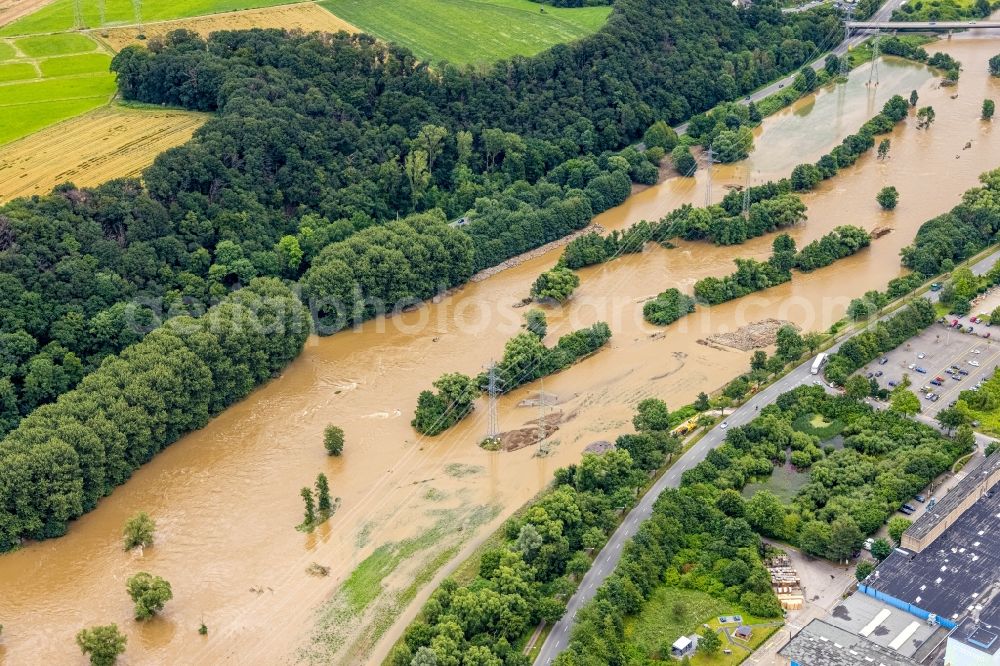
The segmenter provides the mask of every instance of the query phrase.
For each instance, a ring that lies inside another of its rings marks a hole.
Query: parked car
[[[878,363],[881,365],[883,365],[887,364],[889,359],[885,356],[880,359],[879,359]]]
[[[968,360],[968,364],[975,367],[979,367],[980,365],[979,361],[974,360],[970,360],[969,362]]]
[[[908,369],[912,370],[916,368],[916,364],[910,364],[906,367],[908,367]]]
[[[931,397],[931,401],[933,402],[937,402],[940,398],[941,397],[937,394],[935,394]]]
[[[937,499],[933,497],[928,501],[927,506],[928,510],[932,508],[937,503]]]
[[[937,378],[936,378],[930,381],[931,385],[939,386],[943,385],[943,380],[941,380]]]
[[[981,350],[977,348],[977,349],[972,350],[972,352],[971,353],[976,355],[981,354]]]
[[[895,387],[897,386],[897,382],[893,381],[889,381],[888,384],[889,387]]]
[[[923,374],[927,374],[927,370],[920,366],[918,366],[913,369],[918,373]]]
[[[958,369],[957,372],[961,375],[966,376],[969,374],[968,371],[967,371],[963,369]]]
[[[921,503],[925,503],[926,501],[926,497],[922,494],[918,494],[913,498],[917,501]]]
[[[720,425],[719,427],[722,429],[724,429],[728,428],[728,423],[727,421],[723,421]]]
[[[903,508],[905,508],[911,511],[912,512],[916,511],[916,508],[912,505],[908,503],[903,504]]]
[[[905,505],[898,510],[902,513],[906,515],[910,515],[915,511],[912,509],[907,509]]]
[[[879,377],[883,376],[883,372],[880,370],[879,370],[874,373],[875,375],[875,377]]]
[[[874,377],[874,373],[873,372],[869,372],[866,374],[866,378],[870,379]]]
[[[920,359],[924,359],[926,355],[925,353],[921,352],[917,354],[917,358]]]
[[[934,292],[941,290],[942,286],[942,284],[938,282],[935,282],[930,285],[930,290]]]
[[[863,545],[863,549],[871,552],[871,548],[874,543],[875,539],[870,537],[865,540],[865,541]]]

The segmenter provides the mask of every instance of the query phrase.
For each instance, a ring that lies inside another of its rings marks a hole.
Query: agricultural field
[[[0,36],[10,36],[57,32],[79,29],[89,29],[179,19],[218,13],[288,4],[295,0],[146,0],[141,3],[135,0],[56,0],[37,11],[21,18],[0,30]]]
[[[611,11],[611,6],[575,8],[557,8],[525,0],[377,0],[322,0],[319,4],[360,29],[379,38],[405,46],[421,59],[462,64],[490,62],[516,55],[532,55],[559,43],[572,41],[596,32],[605,22]]]
[[[47,126],[108,103],[116,89],[114,78],[108,70],[111,58],[93,38],[80,34],[59,34],[55,35],[40,35],[11,39],[0,39],[0,112],[5,120],[0,126],[0,145],[28,135]]]
[[[187,29],[204,36],[219,30],[239,30],[257,27],[262,28],[300,29],[306,32],[318,31],[331,33],[340,31],[357,32],[357,28],[310,1],[301,3],[172,21],[146,24],[140,28],[136,26],[107,29],[92,33],[116,52],[127,46],[144,42],[136,38],[142,33],[148,40],[178,29]]]
[[[184,143],[208,119],[208,115],[180,111],[148,110],[115,106],[99,109],[55,125],[0,147],[0,203],[18,197],[46,193],[59,184],[70,181],[79,186],[92,186],[113,178],[135,176],[164,150]]]

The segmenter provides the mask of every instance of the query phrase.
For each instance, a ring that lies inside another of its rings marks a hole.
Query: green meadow
[[[0,113],[5,121],[0,124],[0,145],[25,136],[47,126],[108,103],[116,90],[114,78],[109,70],[111,55],[101,49],[96,41],[81,33],[31,36],[14,39],[0,40]]]
[[[405,46],[421,59],[462,64],[491,62],[516,55],[532,55],[557,44],[572,41],[596,32],[607,20],[612,7],[557,8],[525,0],[355,0],[323,0],[319,4],[341,18],[378,38]]]
[[[83,28],[96,28],[185,18],[216,13],[288,4],[294,0],[142,0],[57,0],[50,4],[0,30],[0,36],[22,35],[64,31]]]

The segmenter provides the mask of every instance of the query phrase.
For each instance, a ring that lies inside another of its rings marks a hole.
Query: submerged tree
[[[983,120],[989,120],[993,117],[995,110],[995,102],[991,99],[984,99],[982,106],[981,116]]]
[[[121,633],[116,624],[111,624],[82,629],[76,636],[76,642],[84,655],[89,655],[91,666],[113,666],[118,658],[125,650],[127,642],[127,637]]]
[[[890,148],[890,140],[887,138],[880,141],[877,150],[877,159],[884,160],[888,155]]]
[[[155,523],[151,517],[145,512],[139,512],[128,520],[124,527],[124,549],[127,551],[137,547],[150,547],[153,543],[153,537],[155,529]]]
[[[311,491],[308,487],[304,487],[300,490],[300,494],[304,502],[304,525],[308,526],[313,524],[315,521],[315,505],[313,495]]]
[[[317,507],[321,515],[329,514],[332,508],[332,504],[330,494],[329,483],[325,474],[321,473],[317,477],[315,484],[317,498]]]
[[[342,454],[344,443],[344,432],[340,427],[333,425],[329,425],[325,428],[324,435],[324,446],[330,456],[338,456]]]
[[[933,123],[936,116],[934,109],[930,105],[919,109],[917,113],[918,123],[918,129],[928,128]]]
[[[149,619],[163,608],[166,602],[172,599],[172,590],[170,584],[163,578],[144,572],[139,572],[128,579],[126,588],[135,606],[135,619],[140,620]]]
[[[884,210],[892,210],[897,206],[898,200],[898,190],[893,186],[888,186],[881,189],[876,196],[877,201]]]

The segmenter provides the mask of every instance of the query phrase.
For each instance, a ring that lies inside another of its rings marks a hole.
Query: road
[[[739,102],[747,105],[752,101],[756,103],[786,87],[792,84],[798,73],[797,71],[781,79],[777,80],[766,86],[755,91]],[[849,39],[841,41],[830,53],[840,56],[846,54],[849,48],[853,48],[859,45],[869,37],[868,31],[860,30]],[[873,22],[885,22],[890,18],[892,13],[902,5],[903,0],[888,0],[868,19]],[[817,55],[817,59],[809,65],[816,71],[824,67],[826,52]],[[674,128],[679,135],[686,132],[688,124],[686,122]]]
[[[723,442],[727,429],[721,424],[707,433],[689,449],[654,483],[611,536],[596,558],[567,604],[567,609],[563,616],[553,627],[534,662],[535,666],[546,666],[568,646],[575,615],[579,609],[592,599],[603,582],[613,571],[619,561],[624,545],[637,531],[640,525],[651,516],[654,502],[665,489],[679,487],[682,472],[692,468],[704,459],[708,452]],[[728,428],[743,425],[756,417],[762,407],[772,403],[778,396],[803,384],[813,383],[818,378],[810,373],[812,361],[811,357],[783,377],[752,397],[728,416],[724,422]],[[1000,259],[1000,248],[969,267],[975,275],[982,275]],[[836,352],[843,342],[865,329],[859,329],[832,346],[827,353]],[[937,301],[938,292],[928,292],[926,297],[933,302]],[[982,446],[985,438],[978,437]],[[889,312],[883,319],[894,315]]]
[[[852,29],[867,30],[916,31],[924,32],[941,31],[947,31],[959,29],[1000,29],[1000,22],[994,21],[946,21],[914,22],[886,21],[877,19],[868,21],[854,21],[847,23]]]

